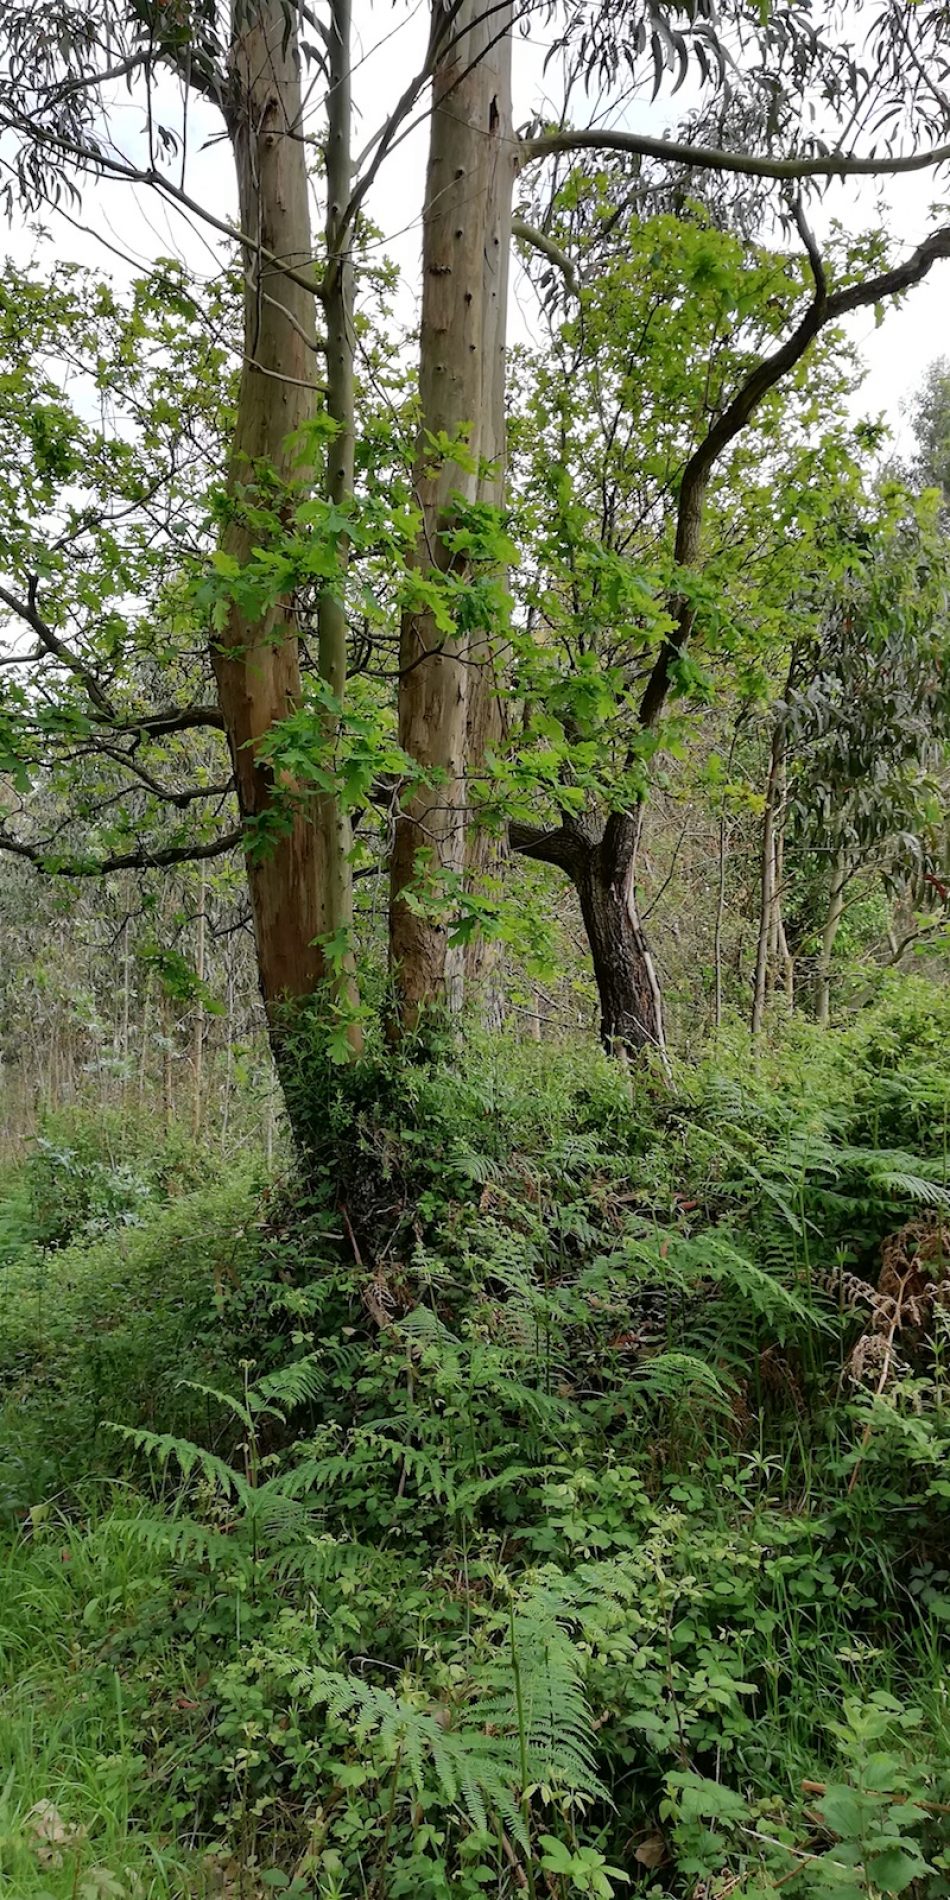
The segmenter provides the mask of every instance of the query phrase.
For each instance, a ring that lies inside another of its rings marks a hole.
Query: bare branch
[[[586,855],[586,848],[581,838],[563,825],[557,829],[549,830],[512,821],[508,827],[508,841],[512,852],[538,861],[555,865],[571,876],[580,868]]]
[[[575,266],[565,251],[544,233],[516,216],[511,223],[512,235],[544,255],[562,274],[569,292],[575,297],[579,295],[580,286]]]
[[[32,630],[46,652],[60,661],[83,685],[92,704],[111,722],[115,716],[113,707],[92,671],[53,630],[39,613],[35,603],[36,583],[35,577],[30,581],[28,599],[24,601],[0,585],[0,601]]]
[[[562,131],[518,141],[520,166],[561,153],[585,150],[616,151],[694,167],[780,180],[894,175],[927,170],[950,162],[950,143],[907,155],[854,157],[839,153],[821,156],[783,159],[610,130]]]

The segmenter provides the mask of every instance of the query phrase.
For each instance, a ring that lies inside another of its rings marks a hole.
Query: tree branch
[[[40,146],[44,145],[76,160],[94,172],[99,171],[122,180],[155,189],[159,194],[197,217],[230,240],[235,242],[319,300],[324,296],[323,285],[314,275],[308,276],[249,236],[237,226],[218,217],[154,167],[141,167],[47,128],[39,129],[29,117],[16,111],[4,113],[0,107],[0,130],[11,129]]]
[[[870,279],[829,294],[822,264],[810,232],[805,240],[816,288],[808,309],[785,344],[758,363],[686,464],[680,484],[675,551],[676,566],[688,570],[698,565],[705,498],[711,472],[718,458],[745,426],[766,394],[796,365],[823,327],[849,312],[903,292],[922,280],[939,258],[950,257],[950,226],[931,234],[904,262]],[[641,700],[639,722],[644,729],[652,726],[660,715],[670,688],[673,667],[687,648],[695,613],[689,601],[682,597],[674,603],[675,632],[661,647]]]
[[[896,157],[854,157],[839,153],[807,158],[777,158],[616,131],[604,130],[573,131],[564,130],[517,141],[520,166],[558,154],[584,150],[615,151],[676,163],[699,169],[716,170],[779,180],[889,175],[920,171],[950,162],[950,144]]]
[[[508,827],[508,841],[512,852],[538,861],[555,865],[572,877],[583,861],[585,853],[582,841],[564,825],[552,831],[512,821]]]
[[[34,576],[29,583],[28,599],[24,601],[0,585],[0,602],[31,628],[46,652],[57,659],[81,682],[91,702],[103,716],[112,721],[115,715],[111,703],[91,670],[58,636],[39,613],[35,603],[36,581]]]
[[[39,612],[35,602],[36,581],[30,580],[28,598],[24,600],[0,584],[0,602],[26,624],[36,636],[44,652],[59,661],[84,687],[90,702],[113,733],[131,735],[136,733],[156,737],[171,733],[200,728],[225,729],[223,716],[217,706],[201,705],[179,709],[172,708],[145,714],[140,718],[124,718],[118,713],[91,669],[52,629]],[[10,664],[19,659],[26,663],[36,655],[11,655]]]
[[[59,875],[69,877],[104,876],[130,869],[151,869],[216,858],[225,854],[241,845],[243,834],[240,827],[204,844],[164,847],[151,851],[144,847],[132,852],[118,854],[95,861],[84,859],[62,859],[48,855],[48,846],[27,844],[0,831],[0,850],[24,859],[47,875]]]
[[[163,802],[184,810],[191,804],[200,800],[226,797],[234,790],[234,784],[232,779],[207,786],[194,786],[176,789],[164,785],[142,766],[138,762],[132,754],[101,743],[90,749],[101,757],[108,757],[143,784],[153,795]]]
[[[544,255],[562,274],[569,292],[576,297],[581,290],[575,266],[566,252],[544,233],[517,217],[513,217],[511,227],[512,235]]]
[[[219,707],[212,705],[199,705],[182,709],[169,709],[144,715],[140,718],[128,720],[121,724],[113,722],[112,731],[123,733],[139,733],[149,737],[156,737],[182,731],[205,728],[225,731],[225,722]]]

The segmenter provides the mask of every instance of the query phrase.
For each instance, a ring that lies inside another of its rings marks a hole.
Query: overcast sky
[[[219,266],[218,234],[161,202],[152,191],[106,180],[88,187],[74,223],[52,210],[43,217],[49,235],[42,245],[23,225],[11,231],[5,247],[16,260],[68,258],[108,270],[120,281],[161,254],[182,256],[192,268],[211,276]],[[950,294],[950,263],[937,263],[930,277],[876,328],[873,311],[857,313],[851,331],[869,370],[856,407],[859,413],[883,412],[900,437],[902,408],[929,362],[949,349],[945,311]],[[356,49],[354,94],[358,115],[355,144],[359,150],[379,127],[420,60],[425,41],[427,8],[424,0],[389,8],[355,0]],[[417,281],[426,129],[422,121],[385,163],[368,206],[407,282],[406,318],[411,321],[413,289]],[[832,185],[813,216],[819,234],[833,216],[853,230],[873,224],[879,195],[887,200],[889,225],[903,250],[912,248],[934,223],[929,210],[942,185],[919,174],[878,187],[860,180]],[[212,108],[191,104],[186,185],[191,195],[221,218],[233,216],[235,195],[229,152]],[[537,39],[515,41],[515,120],[522,123],[547,102],[555,114],[559,103],[546,89],[543,69],[544,45]],[[111,116],[115,144],[140,164],[146,161],[142,104],[118,87]],[[677,101],[627,108],[623,124],[653,133],[673,130],[684,105],[682,93]],[[512,336],[530,334],[533,300],[518,266],[512,272]],[[164,103],[170,123],[176,115],[175,89],[169,80]]]

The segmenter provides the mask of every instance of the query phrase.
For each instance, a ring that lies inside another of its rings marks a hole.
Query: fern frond
[[[193,1442],[141,1428],[107,1422],[107,1428],[142,1452],[163,1470],[174,1460],[186,1481],[197,1472],[225,1496],[234,1496],[246,1505],[251,1494],[251,1488],[241,1474],[223,1460]]]
[[[247,1406],[235,1395],[197,1380],[189,1378],[180,1378],[175,1383],[178,1390],[189,1390],[215,1402],[233,1413],[245,1429],[250,1432],[253,1428],[252,1416]]]
[[[113,1520],[131,1539],[138,1542],[157,1555],[166,1555],[178,1564],[196,1560],[206,1562],[213,1570],[234,1554],[233,1542],[221,1533],[188,1518],[135,1517],[126,1519],[120,1518]]]
[[[256,1407],[258,1401],[279,1406],[283,1412],[290,1412],[302,1405],[314,1402],[326,1390],[327,1376],[322,1353],[315,1352],[290,1362],[279,1370],[258,1380],[253,1389],[253,1399]]]

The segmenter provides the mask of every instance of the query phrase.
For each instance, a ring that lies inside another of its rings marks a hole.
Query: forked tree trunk
[[[454,558],[443,537],[455,515],[455,496],[469,502],[486,497],[477,462],[503,462],[504,332],[514,155],[510,126],[510,11],[481,0],[465,0],[439,29],[447,38],[435,70],[424,216],[420,380],[421,424],[414,487],[424,515],[415,561],[421,573],[449,570]],[[492,724],[490,630],[444,635],[429,610],[407,612],[400,633],[399,744],[437,783],[410,791],[397,818],[391,869],[390,954],[401,1024],[412,1028],[427,1005],[459,1006],[463,989],[464,955],[450,944],[450,922],[425,895],[462,888],[466,872],[467,781],[472,753],[483,752]],[[435,464],[431,437],[441,432],[453,439],[465,430],[473,467],[445,459]],[[405,901],[413,886],[422,904]]]
[[[306,284],[264,260],[276,257],[301,279],[313,270],[307,159],[303,130],[295,11],[278,0],[262,0],[251,10],[234,2],[227,119],[237,174],[241,229],[251,242],[245,247],[244,359],[228,481],[232,512],[223,536],[223,550],[243,564],[256,541],[241,502],[246,492],[252,503],[259,468],[273,472],[289,496],[310,486],[311,473],[300,465],[299,433],[318,411],[314,298]],[[332,800],[315,807],[289,779],[277,779],[258,751],[260,741],[300,703],[299,632],[292,601],[286,599],[251,617],[234,603],[212,655],[247,837],[246,860],[261,986],[279,1061],[284,1005],[310,996],[325,973],[319,937],[346,915],[347,838],[336,826]]]

